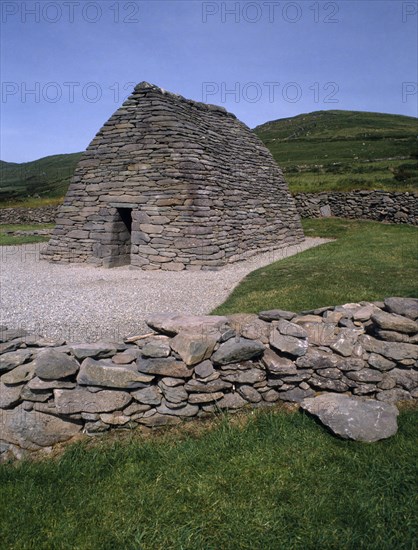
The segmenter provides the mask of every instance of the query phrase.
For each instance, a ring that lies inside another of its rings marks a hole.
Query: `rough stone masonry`
[[[84,262],[107,267],[129,264],[146,270],[212,269],[257,253],[301,242],[304,238],[299,216],[282,174],[268,150],[251,130],[223,108],[191,101],[144,82],[136,86],[134,92],[103,126],[82,156],[57,219],[57,225],[43,257],[55,262]]]
[[[396,433],[396,402],[418,399],[418,299],[391,297],[382,302],[362,302],[298,313],[276,310],[227,316],[194,316],[182,314],[154,314],[147,321],[152,333],[118,342],[68,343],[62,340],[51,340],[4,327],[0,327],[0,460],[48,447],[82,433],[93,435],[112,429],[148,428],[176,424],[191,418],[201,418],[223,410],[232,411],[247,407],[270,406],[281,401],[300,404],[311,414],[315,414],[336,433],[345,438],[374,441]]]

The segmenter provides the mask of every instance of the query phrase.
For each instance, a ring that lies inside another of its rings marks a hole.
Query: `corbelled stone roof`
[[[57,227],[44,256],[53,261],[82,261],[109,266],[127,263],[146,269],[197,269],[220,266],[250,254],[303,240],[303,234],[295,205],[280,170],[268,150],[252,131],[224,108],[189,100],[143,81],[136,86],[132,94],[101,128],[80,160],[57,221]]]

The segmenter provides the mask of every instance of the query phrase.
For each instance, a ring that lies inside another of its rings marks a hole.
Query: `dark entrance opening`
[[[115,267],[125,265],[130,265],[131,261],[131,243],[132,221],[132,208],[121,206],[122,207],[116,206],[117,213],[113,222],[112,243],[109,247],[109,257],[103,261],[103,265],[110,267]]]
[[[132,230],[132,208],[117,208],[117,210],[128,231],[130,236]]]

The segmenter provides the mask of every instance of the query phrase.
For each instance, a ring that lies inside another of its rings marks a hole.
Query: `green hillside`
[[[269,122],[255,128],[254,132],[263,140],[284,172],[292,192],[317,192],[328,190],[378,189],[408,191],[418,191],[418,119],[411,117],[377,113],[331,110],[315,112]],[[0,204],[5,205],[20,201],[33,206],[57,200],[64,195],[81,153],[49,156],[32,162],[19,164],[0,161]]]
[[[0,202],[26,199],[30,197],[51,198],[62,197],[66,191],[71,177],[80,158],[81,153],[72,153],[45,157],[35,161],[19,164],[0,161]]]
[[[291,190],[295,192],[317,192],[325,190],[381,189],[407,191],[418,190],[418,121],[415,117],[368,112],[331,110],[315,112],[269,122],[254,128],[255,132],[269,148],[275,159],[284,171]]]

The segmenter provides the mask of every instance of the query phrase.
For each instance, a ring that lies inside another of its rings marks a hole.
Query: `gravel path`
[[[302,244],[264,253],[213,272],[204,271],[196,272],[184,271],[180,272],[148,271],[132,270],[127,266],[111,269],[97,268],[81,264],[59,265],[39,260],[39,251],[45,244],[0,247],[0,323],[12,328],[23,327],[50,337],[61,337],[68,341],[83,341],[112,340],[147,331],[144,319],[149,313],[175,311],[197,314],[206,314],[223,302],[244,276],[255,269],[329,241],[321,238],[307,238]]]

